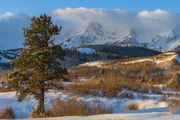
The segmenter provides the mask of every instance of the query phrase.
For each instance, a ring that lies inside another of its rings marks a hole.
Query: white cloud
[[[0,49],[6,49],[13,48],[22,47],[23,39],[23,30],[22,32],[23,27],[27,26],[29,22],[29,18],[30,19],[28,15],[21,13],[16,13],[6,12],[6,13],[0,16]]]
[[[5,12],[4,14],[0,16],[0,20],[9,18],[10,17],[14,15],[14,13],[10,12]]]
[[[138,13],[139,16],[144,17],[149,17],[150,18],[156,16],[161,17],[162,16],[166,16],[170,13],[169,12],[159,9],[158,9],[154,11],[142,11]]]

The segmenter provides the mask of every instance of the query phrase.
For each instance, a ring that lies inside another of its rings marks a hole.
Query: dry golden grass
[[[138,110],[139,108],[138,104],[134,103],[131,103],[124,106],[124,111],[127,111],[125,112],[129,111]]]
[[[9,89],[5,88],[0,88],[0,93],[3,92],[9,92]]]
[[[124,60],[113,60],[99,61],[104,63],[102,67],[82,66],[75,67],[68,70],[68,72],[67,79],[72,80],[74,84],[65,88],[68,92],[71,92],[79,94],[89,94],[98,95],[100,91],[103,95],[108,96],[116,96],[119,91],[123,89],[134,90],[132,91],[143,92],[148,92],[150,89],[153,93],[162,94],[160,89],[158,87],[154,87],[154,85],[163,84],[167,84],[167,81],[172,78],[173,74],[180,69],[176,63],[171,64],[167,66],[169,67],[163,68],[163,67],[151,62],[145,62],[129,64],[125,65],[120,63],[128,61],[135,59],[128,59]],[[168,56],[166,55],[160,55],[156,57],[159,59],[165,58]],[[83,82],[78,82],[81,78],[85,79],[89,79],[89,81]],[[174,64],[177,66],[175,68]],[[123,95],[125,96],[127,97],[129,96]],[[124,96],[122,95],[120,97]]]
[[[14,119],[14,114],[11,108],[9,107],[7,107],[1,110],[0,111],[0,119]]]
[[[89,104],[81,100],[77,100],[74,98],[70,99],[67,101],[66,102],[61,100],[58,98],[56,98],[53,103],[49,110],[49,112],[48,112],[50,116],[54,117],[65,116],[86,116],[90,115],[105,114],[112,113],[112,109],[111,108],[103,107],[105,106],[98,104],[94,104],[93,106],[87,105]]]
[[[117,95],[117,93],[123,89],[126,89],[141,92],[149,92],[147,91],[151,88],[153,88],[154,83],[150,81],[146,82],[148,81],[146,80],[143,82],[139,80],[139,77],[133,77],[125,75],[120,71],[116,70],[103,70],[103,72],[97,72],[100,73],[88,81],[84,82],[74,82],[78,84],[73,84],[69,86],[64,89],[68,92],[71,92],[77,94],[89,94],[98,95],[100,92],[104,94],[103,95],[111,97]],[[130,96],[126,96],[124,97],[128,97]],[[121,98],[123,96],[122,94]]]
[[[4,71],[0,71],[0,83],[1,87],[0,88],[0,92],[8,92],[9,90],[7,87],[7,83],[10,79],[10,74],[13,72],[10,70],[6,70]]]
[[[10,75],[12,72],[12,70],[7,70],[3,71],[0,71],[0,82],[6,82],[10,79]]]
[[[47,113],[43,113],[39,112],[35,109],[32,109],[30,113],[29,114],[29,118],[44,118],[49,116],[49,114]]]
[[[174,99],[173,98],[170,102],[169,107],[169,112],[180,112],[180,109],[176,109],[179,108],[180,108],[180,100]]]

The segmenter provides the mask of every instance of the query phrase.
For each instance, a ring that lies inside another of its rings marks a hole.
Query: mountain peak
[[[130,29],[128,34],[124,35],[124,37],[119,33],[120,32],[115,30],[109,29],[105,27],[101,24],[97,22],[91,21],[84,30],[84,32],[81,32],[81,33],[70,38],[62,43],[62,46],[65,48],[78,47],[82,45],[90,45],[101,44],[112,45],[119,46],[117,45],[124,46],[132,46],[148,48],[160,51],[164,51],[173,50],[179,45],[180,45],[180,38],[175,30],[172,30],[166,33],[163,33],[154,37],[153,37],[151,41],[146,43],[147,42],[141,43],[138,36],[139,35],[135,30],[131,29]]]
[[[87,30],[96,29],[102,29],[102,24],[101,26],[98,22],[92,21],[90,22],[89,23],[89,24],[86,30],[89,31]]]
[[[102,25],[98,24],[100,23],[94,22],[90,22],[84,33],[85,38],[86,37],[90,37],[88,38],[92,39],[90,38],[94,39],[98,37],[96,36],[104,36],[104,34],[105,30],[103,29]]]

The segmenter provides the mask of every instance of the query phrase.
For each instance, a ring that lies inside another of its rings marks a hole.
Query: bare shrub
[[[180,112],[180,100],[174,99],[173,98],[170,102],[169,107],[169,112]]]
[[[137,81],[130,77],[124,76],[123,77],[122,73],[117,70],[104,70],[103,74],[100,74],[98,75],[92,80],[81,83],[75,84],[73,84],[65,88],[66,91],[69,92],[76,94],[81,94],[102,95],[110,97],[117,96],[119,91],[123,90],[121,89],[126,89],[135,91],[140,92],[148,92],[152,85],[151,84],[143,83],[137,80]],[[101,93],[103,94],[100,94]]]
[[[9,107],[7,107],[3,109],[0,111],[0,119],[14,119],[14,115],[13,110]]]
[[[124,106],[124,111],[128,111],[137,110],[139,109],[139,107],[137,103],[131,103]]]
[[[30,118],[44,118],[49,116],[48,113],[42,113],[37,111],[36,109],[32,109],[29,115]]]
[[[98,105],[91,106],[86,103],[86,102],[81,100],[77,100],[74,98],[67,100],[69,101],[64,101],[58,98],[56,98],[53,103],[49,110],[50,117],[51,116],[55,117],[62,116],[83,116],[92,115],[101,114],[112,113],[112,109],[110,108],[105,107],[98,104]]]

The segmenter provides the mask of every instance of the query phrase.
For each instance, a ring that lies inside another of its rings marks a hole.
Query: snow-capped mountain
[[[175,49],[175,51],[180,51],[180,45],[178,45]]]
[[[157,36],[153,37],[151,41],[147,42],[139,42],[142,41],[138,39],[138,33],[135,32],[137,31],[130,30],[128,34],[124,36],[120,35],[120,32],[116,31],[111,31],[107,29],[100,24],[96,22],[90,22],[85,31],[64,41],[65,42],[61,43],[62,47],[67,48],[71,48],[78,47],[84,45],[89,45],[102,44],[120,46],[138,46],[152,49],[160,51],[164,51],[173,50],[179,45],[180,45],[180,36],[174,31],[173,30],[167,33],[164,33],[160,35],[155,35]]]
[[[165,34],[159,35],[156,36],[151,39],[153,40],[148,43],[143,43],[139,42],[139,41],[136,37],[136,36],[135,32],[131,31],[131,33],[122,39],[123,40],[117,41],[112,43],[112,45],[129,46],[138,46],[151,49],[159,51],[164,51],[173,50],[177,48],[180,44],[180,37],[178,35],[175,31],[171,31]]]
[[[3,70],[11,68],[10,67],[9,62],[8,64],[9,60],[15,59],[18,55],[19,54],[21,49],[11,49],[9,50],[0,50],[0,70]]]
[[[3,63],[7,63],[7,61],[13,59],[17,57],[20,52],[21,49],[13,49],[9,50],[0,50],[0,62]]]
[[[129,34],[121,39],[117,41],[113,42],[115,41],[107,43],[107,45],[120,46],[142,46],[138,41],[136,38],[136,33],[135,32],[131,30]]]
[[[134,29],[128,29],[124,30],[125,28],[123,30],[115,29],[112,25],[112,28],[108,26],[103,24],[103,23],[91,21],[89,24],[80,30],[74,29],[73,30],[78,32],[71,32],[69,28],[65,33],[60,35],[61,36],[57,36],[57,44],[59,44],[64,48],[74,48],[85,45],[104,45],[123,46],[134,46],[147,48],[160,51],[165,51],[174,50],[175,48],[179,48],[180,44],[180,33],[174,30],[169,30],[169,32],[163,33],[159,33],[156,35],[152,35],[151,37],[147,37],[146,35],[142,38],[138,36],[142,36],[142,31],[139,31]],[[4,49],[9,49],[9,47],[7,48],[3,46],[6,42],[2,41],[0,47]],[[16,46],[21,46],[18,42]],[[1,61],[6,61],[6,59],[1,59]],[[143,31],[145,34],[146,32],[147,31]]]
[[[176,32],[172,30],[173,31],[171,31],[168,33],[161,35],[157,35],[157,36],[153,38],[152,42],[148,45],[149,48],[154,49],[161,51],[174,50],[179,44],[180,46],[180,38]]]
[[[62,47],[67,48],[78,47],[82,45],[86,45],[101,44],[105,44],[111,41],[117,41],[120,37],[117,32],[114,32],[106,30],[102,25],[96,22],[90,22],[86,29],[83,33],[80,34],[75,36],[68,39],[62,43],[61,42]]]

